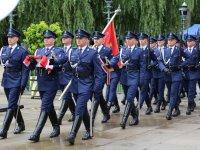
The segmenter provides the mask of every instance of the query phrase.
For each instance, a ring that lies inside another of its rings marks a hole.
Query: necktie
[[[171,47],[170,49],[171,55],[173,53],[173,49]]]
[[[192,49],[190,47],[189,52],[192,53]]]
[[[9,57],[11,55],[12,51],[12,47],[9,47]]]
[[[46,53],[47,53],[51,50],[49,48],[46,48]]]
[[[79,51],[80,56],[81,55],[83,50],[83,49],[80,48]]]
[[[99,51],[98,52],[99,49],[97,45],[96,50],[98,53]]]

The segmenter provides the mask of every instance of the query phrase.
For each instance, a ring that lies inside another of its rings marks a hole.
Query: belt
[[[139,69],[139,67],[126,67],[126,70],[129,71],[138,71]]]
[[[74,75],[78,78],[86,78],[90,76],[91,76],[91,74],[81,73],[74,73]]]
[[[5,72],[11,73],[16,72],[21,72],[23,70],[16,68],[12,68],[6,67],[4,68]]]
[[[62,72],[65,73],[71,73],[72,71],[72,69],[68,68],[62,68]]]
[[[49,74],[48,70],[47,70],[43,68],[37,68],[36,71],[37,74],[41,76],[48,75],[55,75],[55,72],[53,71],[52,70]]]
[[[197,70],[196,66],[187,66],[187,70],[190,71],[196,71]]]
[[[169,66],[169,69],[173,72],[182,70],[181,69],[181,68],[177,66]]]

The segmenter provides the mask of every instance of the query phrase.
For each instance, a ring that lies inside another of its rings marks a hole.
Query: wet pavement
[[[106,124],[101,124],[102,115],[100,109],[98,110],[98,114],[97,118],[95,122],[94,137],[92,140],[84,141],[81,140],[82,134],[84,131],[84,126],[82,126],[77,136],[76,141],[74,146],[70,146],[65,139],[70,131],[71,125],[67,120],[70,115],[69,111],[66,114],[61,127],[61,134],[59,137],[51,139],[48,137],[52,129],[49,119],[47,122],[43,131],[41,135],[40,142],[36,143],[32,143],[27,140],[33,131],[37,122],[37,118],[39,114],[40,108],[40,99],[30,99],[30,95],[29,95],[28,91],[22,98],[21,102],[25,107],[22,111],[25,120],[26,126],[26,131],[19,135],[15,135],[12,133],[14,128],[15,120],[13,121],[8,134],[8,138],[4,140],[0,140],[0,149],[31,150],[50,149],[48,150],[61,149],[77,150],[82,149],[95,149],[100,150],[107,149],[124,150],[128,149],[147,150],[170,150],[200,150],[200,115],[200,105],[197,99],[197,108],[193,114],[187,117],[185,113],[187,104],[186,99],[183,99],[180,107],[181,111],[181,116],[174,118],[170,122],[165,119],[166,110],[158,114],[153,113],[149,116],[145,115],[145,107],[141,110],[140,121],[140,125],[131,127],[127,125],[127,129],[122,130],[119,125],[124,107],[122,104],[120,113],[115,114],[111,114],[111,120]],[[0,104],[5,104],[6,102],[5,96],[1,92],[0,99],[1,99]],[[60,104],[59,100],[55,100],[55,107],[57,111]],[[2,124],[3,118],[6,113],[0,113],[1,126]],[[119,101],[124,96],[119,93]]]

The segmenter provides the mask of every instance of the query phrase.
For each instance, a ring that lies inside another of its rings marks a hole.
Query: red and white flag
[[[112,49],[112,53],[114,56],[118,55],[119,51],[119,48],[117,40],[115,28],[114,24],[114,20],[113,20],[107,24],[102,33],[105,34],[104,39],[104,45],[105,45],[111,48]]]

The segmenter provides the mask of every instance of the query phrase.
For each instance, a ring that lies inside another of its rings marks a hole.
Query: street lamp
[[[14,16],[12,11],[9,16],[9,26],[11,29],[14,23]]]
[[[183,32],[185,28],[185,24],[188,11],[188,7],[185,1],[180,7],[179,9],[181,18],[181,22],[182,32],[182,40],[184,40],[184,33]]]
[[[113,1],[111,0],[105,0],[106,4],[107,11],[103,13],[107,14],[107,21],[108,23],[111,18],[111,14],[115,13],[113,12],[111,12],[112,4]]]

